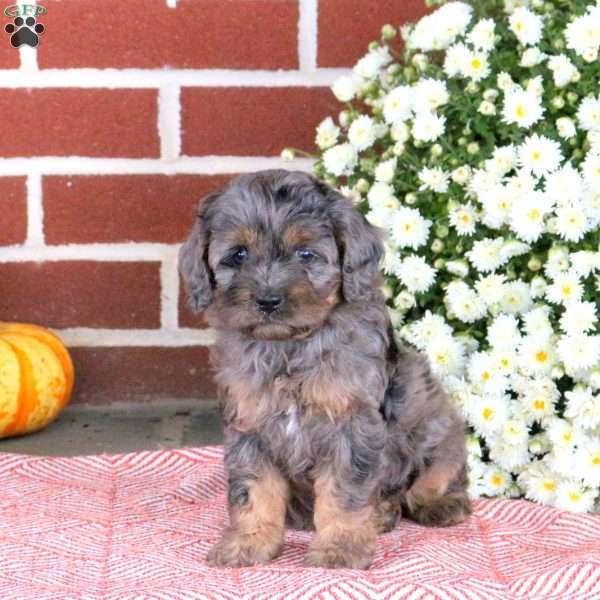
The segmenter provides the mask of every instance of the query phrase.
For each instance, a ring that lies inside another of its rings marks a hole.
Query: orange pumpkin
[[[39,430],[49,424],[69,402],[73,386],[74,372],[70,356],[62,342],[57,336],[48,330],[35,325],[14,323],[0,323],[0,438],[28,433]]]

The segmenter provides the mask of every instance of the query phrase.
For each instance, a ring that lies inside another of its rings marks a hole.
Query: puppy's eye
[[[296,255],[299,257],[302,262],[307,263],[311,262],[316,256],[314,252],[310,250],[305,248],[301,248],[301,249],[296,250]]]
[[[241,246],[234,249],[224,261],[223,261],[225,265],[230,266],[238,266],[242,264],[248,255],[248,251],[246,247]]]

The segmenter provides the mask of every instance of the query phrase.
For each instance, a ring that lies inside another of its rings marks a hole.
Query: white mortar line
[[[20,62],[20,67],[21,71],[29,73],[34,73],[38,71],[37,52],[37,48],[34,48],[27,45],[23,45],[19,48]],[[35,7],[36,5],[36,0],[17,0],[16,4],[20,6],[26,4]]]
[[[213,344],[215,339],[215,332],[211,329],[199,329],[185,328],[174,330],[109,329],[77,328],[70,328],[66,329],[54,329],[67,346],[91,346],[95,347],[126,346],[130,347],[137,346],[149,347],[154,346],[178,347],[195,346],[205,346]]]
[[[29,88],[52,87],[85,88],[158,88],[167,84],[175,84],[187,87],[316,87],[330,86],[340,75],[349,73],[348,69],[315,69],[313,64],[312,71],[258,70],[219,70],[207,69],[203,70],[183,69],[168,70],[164,69],[147,70],[141,69],[44,69],[31,73],[14,69],[0,70],[0,88]],[[302,50],[304,67],[309,68],[314,62],[314,47],[307,47]]]
[[[178,245],[174,245],[155,243],[125,243],[119,244],[105,243],[95,243],[93,244],[75,244],[55,246],[14,246],[0,247],[0,262],[34,262],[72,260],[112,261],[117,262],[147,261],[162,262],[165,256],[170,256],[177,251]]]
[[[177,259],[177,248],[171,248],[165,254],[161,267],[160,275],[161,287],[161,324],[164,329],[177,329],[179,318],[179,277]]]
[[[158,102],[158,132],[161,144],[161,156],[163,160],[176,160],[180,155],[181,148],[180,87],[174,83],[169,83],[164,85],[159,89]]]
[[[177,0],[166,0],[166,3],[167,7],[172,8],[176,8],[177,4]]]
[[[44,245],[43,220],[42,179],[40,173],[31,173],[27,178],[26,182],[27,196],[27,234],[26,245],[33,247]]]
[[[317,47],[318,25],[318,0],[300,0],[299,5],[298,44],[299,62],[300,70],[305,73],[310,74],[316,72],[317,66]]]
[[[285,161],[278,157],[205,156],[199,157],[189,157],[183,156],[175,160],[166,162],[159,159],[93,158],[70,156],[68,157],[50,157],[8,158],[0,160],[0,175],[28,175],[34,173],[40,173],[48,175],[67,175],[88,174],[92,175],[109,174],[113,175],[122,174],[225,174],[247,172],[264,169],[282,168],[312,171],[313,159],[296,159],[292,161]]]

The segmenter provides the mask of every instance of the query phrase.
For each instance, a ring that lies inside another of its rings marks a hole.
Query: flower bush
[[[387,280],[385,291],[399,337],[425,352],[467,420],[471,494],[475,496],[521,496],[563,509],[585,512],[600,509],[600,339],[598,321],[600,278],[599,227],[600,221],[600,5],[578,0],[446,2],[415,24],[401,29],[405,49],[399,53],[395,29],[388,24],[350,74],[334,82],[333,92],[346,106],[335,122],[330,116],[318,126],[316,142],[320,150],[315,171],[353,199],[371,223],[388,230],[383,268]]]

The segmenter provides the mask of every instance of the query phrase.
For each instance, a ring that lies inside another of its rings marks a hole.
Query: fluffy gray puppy
[[[380,287],[379,262],[383,253],[380,231],[369,224],[347,199],[307,173],[274,170],[243,175],[203,200],[192,233],[180,250],[180,264],[193,310],[206,310],[207,319],[218,335],[210,354],[221,394],[225,426],[225,465],[228,473],[230,526],[207,555],[212,565],[245,566],[274,559],[282,547],[285,526],[317,529],[306,559],[310,566],[366,568],[372,563],[377,533],[392,529],[401,513],[423,525],[444,526],[459,523],[471,513],[467,489],[464,426],[423,357],[396,344]]]

